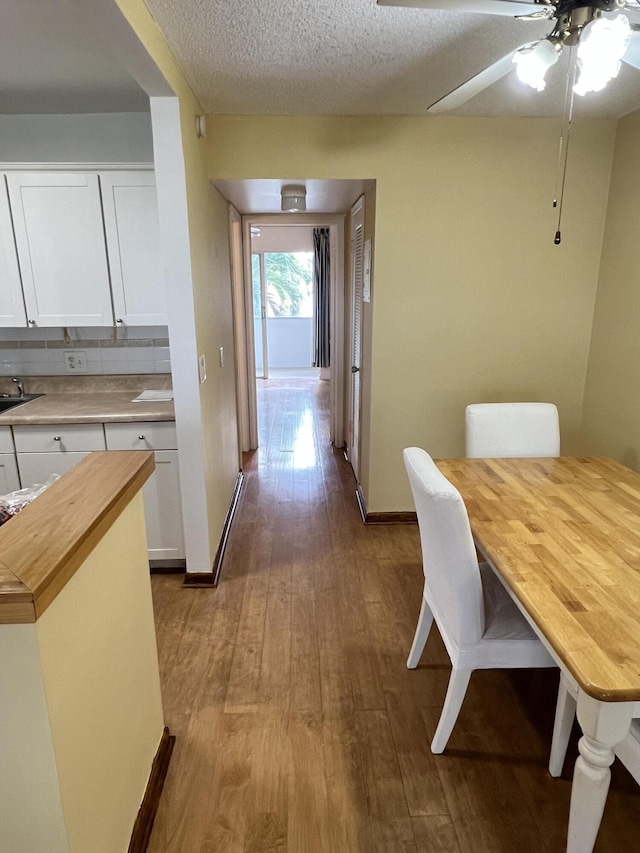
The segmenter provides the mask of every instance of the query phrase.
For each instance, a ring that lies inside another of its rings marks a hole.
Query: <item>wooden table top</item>
[[[584,692],[602,701],[640,701],[640,475],[610,459],[561,457],[557,458],[495,459],[457,459],[437,460],[438,467],[458,489],[465,500],[476,545],[502,575]]]

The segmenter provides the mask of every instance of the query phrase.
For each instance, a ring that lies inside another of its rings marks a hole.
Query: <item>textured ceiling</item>
[[[321,114],[387,114],[424,115],[428,106],[473,75],[522,44],[545,36],[553,28],[549,21],[522,21],[490,15],[377,6],[373,0],[181,0],[145,0],[206,113],[298,115]],[[451,114],[458,115],[550,115],[562,113],[566,78],[558,65],[542,95],[523,89],[512,74]],[[640,107],[640,72],[625,66],[622,74],[602,92],[576,102],[576,115],[618,117]]]

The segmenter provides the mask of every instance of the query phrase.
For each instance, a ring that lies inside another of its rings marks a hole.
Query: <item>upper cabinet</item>
[[[153,173],[140,171],[100,173],[104,219],[116,324],[121,325],[167,325],[166,297],[160,247],[157,198]]]
[[[165,285],[161,259],[155,180],[152,172],[140,170],[96,173],[54,172],[10,173],[0,177],[0,287],[10,295],[8,300],[0,300],[0,326],[61,326],[167,325]]]
[[[19,263],[21,270],[28,326],[96,326],[113,325],[113,318],[98,176],[93,173],[11,173],[7,177]]]
[[[19,268],[17,260],[13,230],[5,177],[0,175],[0,291],[2,295],[0,302],[0,326],[5,327],[26,326],[26,317]]]

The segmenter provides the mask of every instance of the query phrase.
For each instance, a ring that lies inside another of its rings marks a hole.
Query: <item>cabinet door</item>
[[[185,555],[182,521],[177,451],[155,451],[156,471],[143,487],[143,495],[148,547],[149,560],[171,560],[184,559]]]
[[[3,296],[0,300],[0,327],[26,326],[26,318],[23,294],[14,237],[13,225],[11,217],[5,176],[0,176],[0,292]]]
[[[161,256],[157,200],[154,174],[149,172],[112,172],[100,174],[103,207],[116,323],[120,325],[167,325],[167,314],[164,275]]]
[[[20,489],[20,483],[18,475],[18,471],[14,454],[0,453],[0,496],[16,490]]]
[[[90,326],[113,325],[110,285],[98,180],[97,175],[78,173],[16,173],[7,176],[11,208],[14,222],[17,249],[22,276],[28,324],[32,326]]]
[[[42,484],[53,474],[63,475],[86,456],[90,451],[71,451],[69,452],[34,453],[18,453],[17,456],[20,479],[23,489],[35,484]]]

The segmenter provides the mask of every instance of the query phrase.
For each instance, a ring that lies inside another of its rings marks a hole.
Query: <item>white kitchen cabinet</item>
[[[39,483],[43,483],[53,474],[63,475],[89,453],[96,450],[106,450],[103,424],[64,424],[62,425],[17,425],[13,427],[13,434],[21,483],[23,488]]]
[[[4,495],[20,489],[20,484],[15,455],[6,453],[0,453],[0,495]]]
[[[98,174],[33,172],[8,174],[7,180],[26,309],[27,324],[31,326],[110,326],[114,324]]]
[[[0,496],[19,489],[20,485],[17,466],[14,451],[14,446],[10,427],[6,426],[0,426]]]
[[[107,243],[116,325],[167,325],[167,313],[164,274],[161,252],[157,202],[154,173],[146,171],[110,172],[100,173],[105,231]]]
[[[153,450],[155,454],[156,471],[143,488],[143,494],[149,556],[150,561],[169,561],[184,560],[185,553],[179,478],[178,458],[175,426],[173,422],[137,423],[105,423],[107,450]]]
[[[26,327],[26,318],[22,287],[16,249],[5,176],[0,176],[0,286],[2,294],[0,301],[0,327]]]

